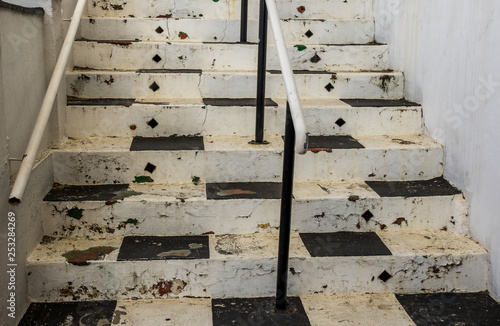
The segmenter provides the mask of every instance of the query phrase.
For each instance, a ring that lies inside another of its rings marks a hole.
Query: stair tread
[[[222,188],[220,187],[221,183],[178,183],[174,184],[142,183],[102,185],[55,185],[43,200],[50,202],[73,202],[123,200],[127,202],[140,202],[144,200],[151,202],[166,202],[183,200],[184,201],[196,201],[214,199],[214,191],[222,189],[229,190],[219,196],[223,198],[238,199],[279,199],[279,197],[265,198],[269,195],[266,193],[271,186],[280,187],[281,182],[252,182],[246,183],[239,182],[235,183],[222,183]],[[405,197],[455,196],[461,193],[441,177],[429,180],[400,182],[396,181],[353,181],[331,182],[326,181],[314,182],[295,182],[294,187],[294,200],[316,200],[331,199],[348,201],[351,196],[357,196],[356,200],[371,199],[386,197]],[[392,193],[378,192],[369,186],[375,183],[379,187],[390,189]],[[207,192],[213,194],[208,197]],[[250,193],[248,189],[254,190]],[[242,190],[239,194],[238,190]]]
[[[380,231],[375,234],[390,251],[390,256],[450,255],[484,255],[488,252],[480,245],[466,236],[453,234],[446,231]],[[125,236],[108,236],[104,238],[62,238],[38,245],[28,259],[28,264],[51,264],[66,263],[68,259],[75,259],[74,264],[80,263],[79,258],[84,259],[91,256],[88,251],[101,253],[101,259],[88,259],[87,263],[126,263],[117,259]],[[209,245],[209,257],[199,259],[222,260],[229,260],[275,258],[278,245],[278,234],[272,233],[259,233],[255,234],[231,235],[206,235]],[[291,233],[290,258],[294,258],[313,259],[313,258],[301,239],[301,233]],[[146,256],[155,254],[150,258],[156,261],[158,256],[166,259],[179,257],[173,253],[171,257],[167,253],[163,254],[142,252],[144,258],[138,260],[144,261],[149,260]],[[345,256],[334,253],[332,255],[315,258],[322,259],[346,259]],[[330,239],[328,233],[317,233],[316,236],[320,239]],[[161,243],[171,237],[153,237],[149,238],[157,238],[156,242]],[[195,236],[178,237],[186,243]],[[134,246],[127,246],[124,250],[132,250]],[[344,241],[349,244],[349,236]],[[191,247],[183,250],[196,250]],[[337,242],[336,248],[343,242]],[[383,259],[381,255],[376,255],[379,259]],[[159,250],[168,249],[162,246]],[[107,252],[106,256],[102,256],[103,252]],[[355,235],[360,233],[351,232]],[[349,257],[360,257],[358,255]],[[133,238],[137,236],[128,236]]]
[[[413,148],[440,149],[441,145],[428,136],[422,135],[367,136],[360,136],[352,135],[364,148],[358,148],[358,150],[378,150],[382,149],[389,150],[408,149]],[[283,140],[281,136],[275,135],[268,135],[266,138],[270,145],[260,146],[248,144],[254,138],[250,136],[203,136],[205,151],[283,151]],[[51,149],[55,152],[130,152],[130,148],[133,141],[131,137],[126,138],[110,137],[90,137],[81,139],[70,139],[61,145],[55,146]],[[319,149],[319,151],[331,152],[331,150],[325,149]],[[341,135],[332,137],[346,137]]]
[[[293,314],[283,315],[272,313],[275,301],[274,297],[221,299],[201,298],[184,298],[172,299],[104,301],[81,303],[33,303],[19,325],[31,325],[37,322],[47,323],[84,318],[87,310],[93,311],[96,317],[109,321],[113,324],[142,326],[160,325],[167,320],[174,325],[220,325],[225,321],[257,319],[262,322],[272,318],[271,322],[280,322],[279,325],[298,325],[311,326],[332,325],[348,321],[358,325],[419,325],[434,320],[465,325],[495,325],[500,323],[500,305],[486,292],[478,293],[446,293],[398,295],[394,294],[331,295],[293,297],[288,300],[293,306]],[[446,308],[434,310],[435,302],[447,301]]]

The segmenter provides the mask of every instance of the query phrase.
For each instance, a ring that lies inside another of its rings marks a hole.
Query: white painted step
[[[257,77],[255,72],[224,71],[220,72],[208,71],[202,72],[197,70],[189,71],[167,71],[163,70],[155,71],[147,70],[138,72],[92,71],[72,71],[67,73],[67,91],[69,96],[85,98],[139,98],[151,100],[165,100],[183,98],[197,99],[206,98],[255,98],[257,86]],[[300,98],[305,99],[327,99],[350,98],[375,99],[399,99],[404,97],[404,75],[400,72],[341,72],[341,73],[305,71],[294,74]],[[266,82],[266,97],[275,98],[282,98],[286,93],[281,73],[277,70],[267,73]]]
[[[252,137],[203,137],[205,150],[157,151],[130,151],[132,138],[93,138],[70,140],[53,150],[53,155],[55,172],[54,181],[61,184],[98,184],[129,183],[137,176],[144,175],[144,170],[148,162],[158,167],[152,177],[156,183],[190,183],[194,175],[200,177],[200,182],[228,182],[277,181],[281,179],[283,142],[282,137],[265,137],[271,143],[265,146],[248,144]],[[385,136],[361,136],[355,138],[365,148],[351,149],[338,149],[307,153],[296,158],[296,181],[320,180],[325,181],[356,180],[424,180],[441,176],[443,172],[443,151],[441,146],[428,137],[420,135],[405,135],[397,138]]]
[[[253,234],[249,235],[208,235],[210,259],[192,259],[125,261],[116,261],[123,238],[115,237],[80,239],[63,239],[38,246],[28,258],[28,287],[30,297],[37,301],[72,301],[77,296],[78,300],[167,298],[191,296],[212,298],[272,296],[275,290],[277,245],[279,240],[276,234]],[[387,293],[408,293],[446,291],[461,292],[476,292],[486,290],[488,281],[488,254],[480,245],[464,236],[453,235],[448,232],[438,231],[398,232],[377,232],[378,236],[393,255],[312,257],[297,232],[291,235],[289,295]],[[82,251],[102,246],[110,247],[107,255],[97,255],[101,260],[89,260],[87,266],[79,266],[69,263],[63,255],[76,250]],[[391,277],[383,281],[383,275]]]
[[[105,200],[95,201],[88,199],[57,201],[48,197],[43,206],[44,233],[49,236],[77,237],[109,235],[200,235],[204,233],[229,234],[272,233],[278,232],[280,209],[280,200],[267,198],[225,199],[208,199],[205,184],[132,184]],[[379,231],[445,229],[449,231],[465,233],[468,225],[467,204],[461,194],[382,197],[364,182],[322,182],[313,183],[295,183],[294,188],[294,197],[292,215],[292,230],[296,232]],[[71,213],[82,209],[79,220]],[[359,196],[354,202],[351,196]]]
[[[240,19],[241,9],[241,0],[231,0],[184,2],[172,0],[161,1],[157,0],[128,1],[122,0],[97,0],[89,2],[87,14],[91,17],[117,17],[130,18],[130,16],[139,17],[154,17],[171,14],[172,19],[196,17],[213,18]],[[372,0],[304,0],[299,3],[291,0],[277,0],[276,4],[281,18],[286,19],[299,17],[303,19],[364,19],[373,17]],[[258,19],[259,9],[259,0],[250,0],[248,4],[248,13],[249,19]],[[301,13],[297,8],[303,6],[305,10]]]
[[[73,54],[75,66],[91,69],[126,70],[151,69],[192,69],[215,70],[242,70],[255,71],[257,66],[258,44],[224,43],[144,42],[113,42],[79,41],[74,43]],[[388,69],[388,45],[322,45],[296,46],[289,44],[288,51],[292,68],[296,70],[341,71],[383,71]],[[267,70],[279,70],[280,66],[275,46],[269,45],[267,58]]]
[[[255,131],[255,106],[229,106],[207,105],[199,100],[193,100],[187,103],[178,103],[174,100],[168,103],[146,104],[137,102],[129,106],[130,102],[122,106],[101,104],[87,105],[70,104],[66,111],[66,135],[75,138],[116,136],[121,137],[141,136],[146,137],[198,134],[205,136],[221,136],[226,135],[253,136]],[[373,107],[369,105],[357,107],[353,107],[339,100],[304,100],[302,107],[308,131],[311,135],[349,134],[354,135],[393,135],[422,133],[421,106],[389,106]],[[265,135],[284,135],[284,121],[285,103],[284,99],[273,99],[279,106],[267,106],[265,113]],[[153,129],[147,123],[154,118],[159,124]]]
[[[240,38],[240,20],[228,20],[220,19],[214,20],[201,18],[196,19],[132,18],[83,18],[81,26],[81,34],[84,39],[95,40],[131,40],[171,42],[175,41],[194,42],[238,42]],[[323,20],[317,19],[313,20],[293,19],[291,20],[282,20],[281,24],[285,41],[289,44],[365,44],[374,42],[374,21],[370,19],[366,20],[359,19],[347,20]],[[248,20],[248,41],[256,43],[258,39],[258,20]],[[271,27],[269,29],[268,43],[274,43]],[[309,31],[313,34],[309,37],[305,34]]]

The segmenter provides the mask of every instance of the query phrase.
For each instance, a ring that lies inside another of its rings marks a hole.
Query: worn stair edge
[[[124,239],[119,236],[100,239],[63,239],[37,246],[28,259],[30,297],[37,301],[55,301],[183,297],[187,296],[221,298],[226,297],[269,296],[274,294],[277,242],[277,234],[254,234],[250,235],[208,235],[210,259],[181,259],[165,260],[117,261],[118,249]],[[289,295],[384,293],[422,293],[442,291],[473,292],[486,290],[488,281],[488,256],[486,251],[474,241],[442,231],[397,232],[377,232],[377,236],[390,251],[390,255],[331,257],[312,257],[297,233],[292,234],[291,241],[289,288]],[[107,255],[96,255],[105,260],[85,261],[89,265],[81,266],[68,263],[63,255],[76,259],[88,257],[85,253],[100,248],[110,248]],[[88,250],[81,254],[74,250]],[[319,245],[322,238],[318,235]]]

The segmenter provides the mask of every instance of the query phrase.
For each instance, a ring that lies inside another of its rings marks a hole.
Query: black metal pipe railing
[[[248,0],[240,0],[242,1],[241,6],[241,11],[240,32],[240,43],[246,43],[247,41],[247,36],[248,16]]]
[[[277,275],[276,300],[276,309],[284,310],[287,306],[287,291],[288,269],[293,191],[294,173],[295,153],[305,154],[307,147],[307,133],[300,106],[300,101],[294,79],[281,29],[279,25],[279,18],[275,2],[269,2],[274,34],[283,74],[288,95],[286,107],[286,122],[284,144],[281,205],[280,218],[279,245]],[[269,15],[266,0],[260,0],[257,81],[256,120],[255,139],[249,143],[256,144],[269,144],[264,139],[264,121],[265,99],[268,20]],[[246,22],[241,22],[241,42],[246,41]],[[247,0],[242,0],[242,20],[247,18]],[[296,147],[296,136],[300,136],[299,141],[300,146]],[[291,100],[293,112],[293,118],[290,104],[289,100]],[[296,128],[300,134],[296,135]]]
[[[292,205],[295,153],[294,149],[295,145],[295,131],[290,110],[289,104],[287,101],[286,116],[285,141],[283,159],[283,167],[282,186],[280,219],[279,242],[277,277],[276,300],[276,308],[281,310],[286,309],[287,301],[288,260],[289,256]]]
[[[268,19],[268,14],[265,0],[260,0],[259,23],[259,32],[258,55],[257,82],[256,114],[255,138],[252,143],[257,144],[268,144],[264,139],[264,125],[265,103],[266,72],[267,49]]]

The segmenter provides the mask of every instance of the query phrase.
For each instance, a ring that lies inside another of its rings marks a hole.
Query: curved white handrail
[[[275,40],[282,73],[284,80],[288,100],[296,134],[295,151],[298,154],[305,154],[307,150],[308,135],[306,125],[304,120],[300,101],[288,54],[286,45],[281,27],[277,8],[274,0],[265,0]]]
[[[20,169],[9,197],[9,203],[13,205],[20,204],[26,188],[28,180],[32,171],[42,138],[46,128],[61,81],[65,73],[66,66],[76,35],[87,0],[78,0],[73,16],[53,73],[48,87],[34,128],[26,150]]]

